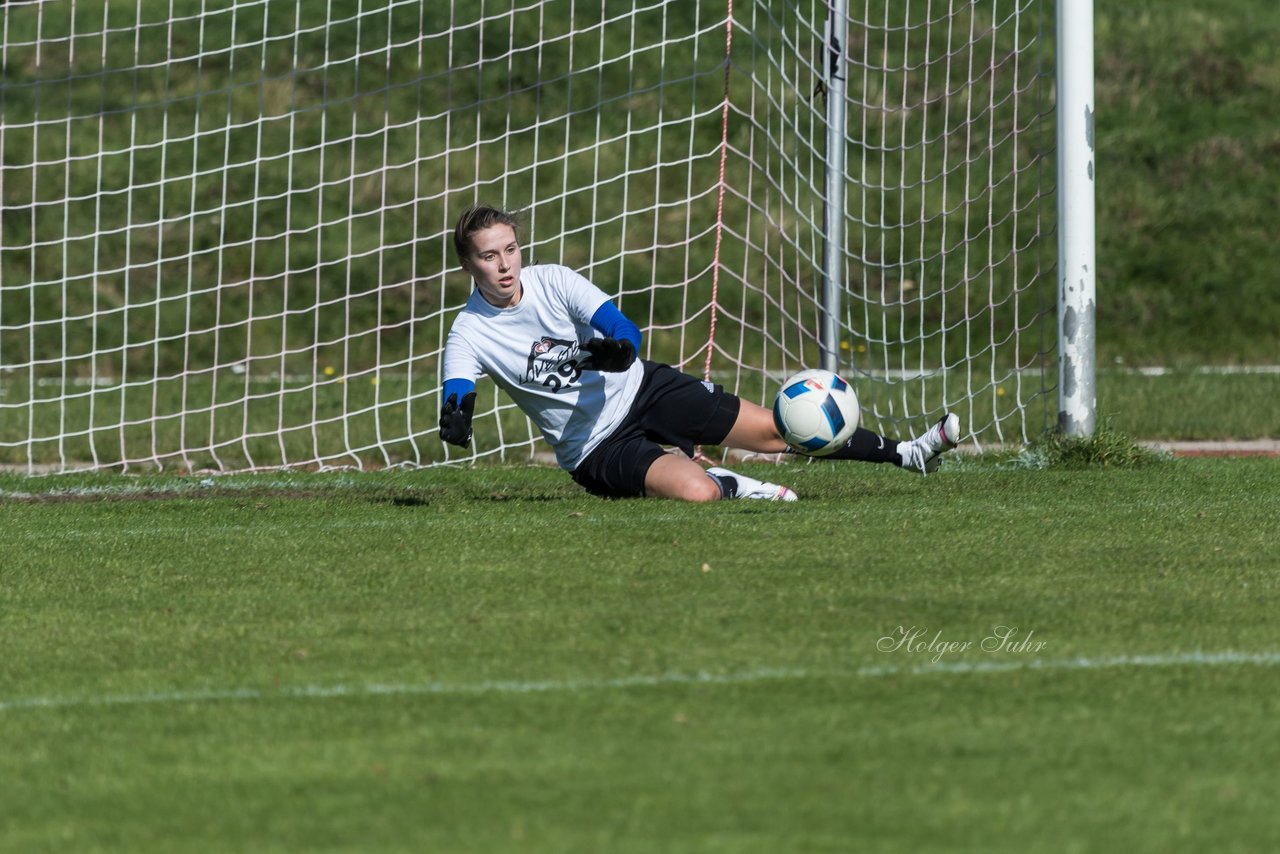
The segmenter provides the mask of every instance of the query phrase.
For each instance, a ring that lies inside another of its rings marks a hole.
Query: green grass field
[[[1280,468],[1274,460],[1175,460],[1140,468],[1030,471],[985,458],[953,463],[927,479],[876,466],[817,464],[750,469],[793,486],[804,500],[790,505],[594,501],[553,469],[504,467],[354,474],[237,476],[224,478],[0,477],[0,650],[0,851],[302,851],[1275,851],[1280,844],[1271,791],[1280,751],[1280,648],[1275,635]],[[1017,628],[1003,651],[981,648],[1002,626]]]

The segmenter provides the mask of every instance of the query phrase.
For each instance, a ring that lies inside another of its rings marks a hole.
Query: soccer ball
[[[812,456],[823,456],[833,453],[852,436],[859,423],[860,409],[856,394],[846,381],[832,371],[813,369],[795,374],[784,382],[773,403],[773,418],[778,431],[794,450]]]

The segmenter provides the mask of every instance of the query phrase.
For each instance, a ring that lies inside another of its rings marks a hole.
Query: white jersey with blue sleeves
[[[482,374],[490,376],[535,423],[554,450],[560,467],[573,471],[586,455],[618,427],[627,415],[643,379],[644,368],[638,359],[625,371],[616,373],[582,370],[580,364],[587,354],[579,352],[579,342],[598,336],[589,320],[610,297],[574,270],[560,265],[534,265],[521,270],[522,297],[514,307],[499,308],[489,304],[476,289],[452,325],[444,351],[443,378],[475,381]]]

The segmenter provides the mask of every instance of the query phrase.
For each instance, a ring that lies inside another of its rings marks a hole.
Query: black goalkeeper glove
[[[475,404],[476,392],[470,392],[463,396],[460,407],[455,393],[451,394],[442,408],[439,423],[440,440],[465,448],[470,442],[472,435],[472,418]]]
[[[593,370],[605,372],[619,372],[626,371],[636,359],[636,351],[630,340],[609,338],[594,338],[580,343],[580,349],[590,355],[579,364],[583,370]]]

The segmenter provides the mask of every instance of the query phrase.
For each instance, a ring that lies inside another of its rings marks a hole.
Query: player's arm
[[[442,406],[439,423],[439,434],[442,441],[465,448],[470,442],[472,435],[472,419],[475,403],[475,379],[482,370],[471,347],[465,343],[464,337],[451,332],[446,344],[443,360],[445,378],[441,394]]]
[[[581,364],[582,369],[612,372],[626,371],[635,360],[641,343],[640,329],[607,300],[595,312],[590,320],[590,325],[605,337],[591,339],[581,343],[580,348],[589,355]]]

